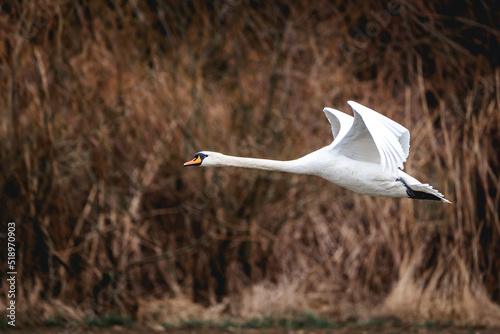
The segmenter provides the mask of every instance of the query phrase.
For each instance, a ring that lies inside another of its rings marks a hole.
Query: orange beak
[[[194,166],[201,165],[201,163],[202,161],[200,156],[195,157],[193,160],[187,161],[189,162],[184,163],[184,166]]]

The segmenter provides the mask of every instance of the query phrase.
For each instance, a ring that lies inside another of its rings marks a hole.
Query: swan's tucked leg
[[[401,177],[400,177],[395,180],[401,182],[405,186],[407,194],[410,198],[417,199],[432,200],[441,201],[447,203],[452,203],[443,197],[445,196],[428,184],[415,183],[410,185]],[[413,180],[418,182],[416,179],[409,177]]]

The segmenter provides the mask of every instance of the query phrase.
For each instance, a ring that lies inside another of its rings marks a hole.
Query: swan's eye
[[[201,160],[205,159],[208,155],[203,153],[197,153],[195,156],[195,158],[200,158]]]

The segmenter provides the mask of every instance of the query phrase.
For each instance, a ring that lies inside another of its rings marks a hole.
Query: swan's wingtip
[[[454,204],[452,202],[448,200],[443,197],[442,196],[441,200],[443,203],[452,204]]]

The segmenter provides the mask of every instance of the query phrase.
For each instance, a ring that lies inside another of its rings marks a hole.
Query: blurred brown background
[[[188,318],[209,320],[229,316],[242,319],[314,313],[337,319],[367,319],[386,315],[410,321],[427,320],[500,325],[499,127],[500,123],[500,19],[498,3],[491,1],[331,1],[265,2],[242,0],[194,1],[35,1],[2,1],[0,14],[1,196],[0,202],[1,270],[5,272],[7,221],[16,222],[18,321],[37,324],[51,318],[69,322],[112,313],[126,315],[143,322],[175,323]],[[216,150],[227,154],[284,160],[298,157],[332,142],[331,129],[321,108],[329,106],[351,113],[345,101],[353,99],[403,124],[411,133],[411,152],[404,171],[438,188],[454,204],[367,197],[342,189],[319,178],[232,168],[218,169],[183,168],[182,163],[201,150]],[[0,280],[0,305],[6,306],[7,281]]]

